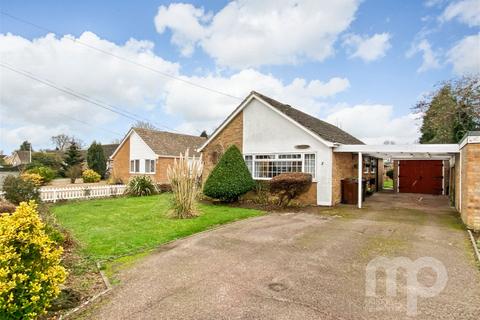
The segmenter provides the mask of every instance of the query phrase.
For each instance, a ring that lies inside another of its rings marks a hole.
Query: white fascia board
[[[344,144],[334,148],[333,152],[351,152],[374,153],[388,154],[409,153],[428,153],[432,155],[436,154],[455,153],[459,153],[460,148],[458,144],[419,144],[397,145],[348,145]]]
[[[226,120],[207,140],[201,147],[196,150],[197,152],[201,152],[221,131],[234,119],[236,115],[238,115],[251,100],[253,98],[253,94],[250,94],[250,97],[249,97],[241,104],[228,116]]]
[[[123,145],[129,137],[133,131],[133,127],[132,129],[131,127],[119,145],[108,159],[113,160],[113,158]]]
[[[254,93],[251,93],[249,97],[235,110],[232,113],[227,119],[207,140],[201,147],[196,150],[197,152],[201,152],[233,119],[237,115],[248,105],[253,98],[254,98],[261,102],[272,110],[280,115],[316,139],[324,144],[329,147],[334,147],[335,144],[324,139],[320,137],[315,133],[300,124],[275,108]]]
[[[460,149],[461,149],[467,144],[473,144],[480,143],[480,136],[466,136],[465,139],[463,139],[460,145]]]
[[[287,120],[289,121],[322,143],[328,147],[333,147],[336,145],[335,144],[320,137],[318,135],[291,118],[286,115],[278,110],[274,107],[270,105],[270,104],[259,97],[255,95],[255,98],[260,101],[267,106]]]

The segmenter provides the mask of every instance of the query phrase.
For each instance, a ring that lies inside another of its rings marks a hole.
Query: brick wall
[[[461,213],[462,219],[467,226],[476,230],[480,230],[480,144],[476,143],[466,144],[461,150],[462,165],[461,176]]]
[[[112,172],[113,177],[121,179],[123,183],[128,183],[131,177],[142,175],[146,175],[151,177],[155,182],[160,183],[168,183],[167,174],[167,170],[168,166],[173,164],[174,158],[158,158],[156,162],[156,172],[154,175],[144,174],[130,174],[130,138],[128,138],[113,157]]]
[[[317,183],[313,182],[307,191],[301,194],[297,197],[296,196],[295,200],[303,204],[308,205],[317,205]]]
[[[117,152],[113,158],[112,173],[113,177],[117,179],[121,179],[123,183],[127,183],[130,177],[129,169],[130,153],[130,136],[123,144]]]
[[[236,145],[242,152],[243,142],[243,112],[238,113],[228,125],[207,145],[202,152],[204,161],[204,165],[203,178],[205,180],[218,162],[221,157],[227,148],[232,145]]]
[[[354,167],[358,160],[356,155],[349,153],[339,153],[333,152],[332,171],[332,205],[335,205],[341,202],[341,179],[352,178],[357,177],[358,173]]]

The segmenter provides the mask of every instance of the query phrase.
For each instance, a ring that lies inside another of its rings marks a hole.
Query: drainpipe
[[[362,208],[362,172],[363,168],[362,164],[363,162],[362,157],[362,153],[360,152],[358,152],[358,208]]]

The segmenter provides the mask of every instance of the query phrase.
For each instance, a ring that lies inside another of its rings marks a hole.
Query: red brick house
[[[480,133],[471,133],[459,144],[365,145],[363,142],[337,127],[309,115],[293,107],[256,92],[252,91],[201,146],[198,150],[203,153],[204,165],[204,177],[207,177],[225,150],[231,145],[236,145],[241,151],[253,178],[257,180],[268,180],[282,172],[304,172],[312,174],[313,182],[309,190],[298,199],[306,204],[329,206],[337,205],[341,200],[341,180],[348,178],[365,179],[369,188],[374,191],[382,189],[383,181],[383,159],[388,159],[396,163],[396,178],[394,182],[396,192],[415,192],[444,195],[451,193],[454,197],[457,210],[461,213],[463,221],[471,228],[480,229]],[[363,193],[362,184],[358,184],[358,195]],[[358,196],[358,206],[362,207],[362,197]]]
[[[131,128],[122,141],[110,157],[111,165],[111,174],[116,179],[120,179],[126,184],[132,176],[146,175],[151,177],[157,183],[167,183],[167,169],[179,155],[189,149],[191,155],[200,155],[195,150],[204,143],[206,139],[202,137],[140,128]]]

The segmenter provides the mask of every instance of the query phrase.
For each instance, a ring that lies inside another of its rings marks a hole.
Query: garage
[[[400,160],[398,163],[398,191],[401,193],[414,193],[440,195],[444,193],[443,160]]]

